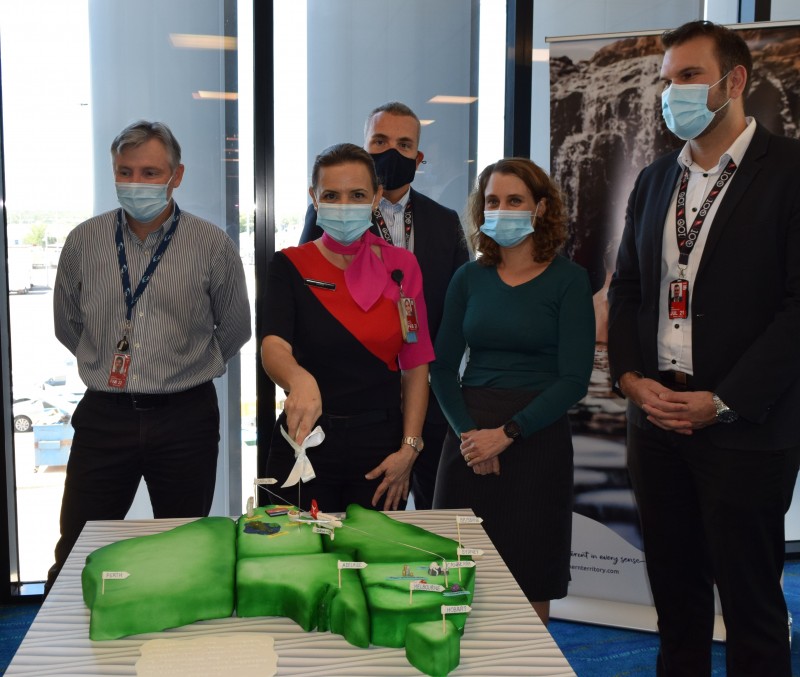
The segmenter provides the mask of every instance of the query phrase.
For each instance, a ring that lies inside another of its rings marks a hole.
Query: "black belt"
[[[378,423],[389,421],[391,417],[391,410],[385,409],[367,411],[359,414],[347,415],[322,414],[319,421],[323,428],[329,430],[353,428],[361,427]]]
[[[213,382],[207,382],[184,391],[164,394],[152,394],[121,392],[117,393],[111,392],[87,390],[83,398],[104,402],[139,411],[146,411],[161,408],[178,402],[185,397],[193,395],[206,388],[213,387]]]
[[[660,379],[663,383],[680,386],[686,389],[692,388],[694,379],[693,375],[681,371],[671,370],[659,371]]]

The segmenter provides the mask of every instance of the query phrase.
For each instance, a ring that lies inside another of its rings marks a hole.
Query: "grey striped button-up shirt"
[[[131,359],[125,391],[140,393],[169,393],[183,391],[223,375],[226,363],[251,336],[250,312],[242,263],[234,244],[225,232],[212,223],[182,211],[177,230],[162,259],[133,310],[131,330],[127,334]],[[124,334],[126,309],[115,244],[116,209],[87,220],[75,228],[67,238],[60,257],[54,291],[55,336],[76,356],[81,378],[90,390],[120,392],[107,384],[117,343]],[[171,224],[172,213],[162,226],[143,242],[123,223],[123,235],[132,289],[136,288],[158,244]]]

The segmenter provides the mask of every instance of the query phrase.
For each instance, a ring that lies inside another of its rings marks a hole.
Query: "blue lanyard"
[[[158,246],[139,283],[134,293],[132,294],[122,229],[122,208],[117,213],[115,238],[123,290],[127,308],[126,319],[129,326],[131,320],[134,307],[144,291],[150,279],[154,273],[177,228],[181,212],[176,203],[171,226]]]

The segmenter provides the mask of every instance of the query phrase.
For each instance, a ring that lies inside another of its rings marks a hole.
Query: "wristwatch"
[[[424,443],[422,437],[418,436],[407,436],[402,438],[402,444],[406,444],[412,447],[416,453],[420,453],[424,447]]]
[[[503,429],[504,434],[509,438],[514,441],[520,438],[522,434],[521,426],[514,420],[510,420],[504,424]]]
[[[738,414],[727,406],[716,393],[712,393],[712,399],[716,409],[716,418],[719,423],[730,423],[735,421],[739,418]]]

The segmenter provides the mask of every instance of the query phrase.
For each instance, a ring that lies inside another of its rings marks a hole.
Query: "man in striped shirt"
[[[179,143],[165,124],[140,121],[125,128],[112,143],[111,154],[120,208],[100,215],[77,226],[67,238],[60,258],[54,293],[55,336],[77,357],[79,372],[88,389],[71,419],[75,432],[67,470],[61,513],[61,535],[45,590],[49,590],[87,520],[124,518],[144,476],[155,518],[206,516],[210,510],[214,491],[219,437],[219,413],[213,379],[225,373],[226,364],[250,337],[250,313],[242,262],[234,244],[222,228],[181,210],[171,197],[184,175]]]

